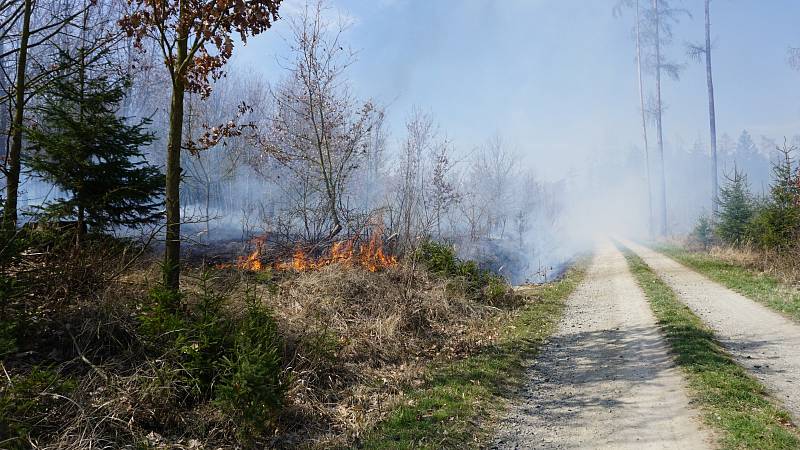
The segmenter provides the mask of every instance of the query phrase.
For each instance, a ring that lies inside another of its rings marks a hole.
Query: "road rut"
[[[709,448],[710,435],[700,424],[697,412],[691,408],[680,372],[675,367],[644,295],[629,271],[623,255],[609,242],[604,242],[599,247],[583,282],[568,300],[564,316],[557,331],[545,345],[529,369],[530,379],[525,388],[522,401],[516,405],[501,426],[493,448],[501,449],[534,448],[603,448],[614,449]]]

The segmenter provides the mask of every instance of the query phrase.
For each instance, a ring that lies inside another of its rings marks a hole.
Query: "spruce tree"
[[[31,156],[26,165],[45,180],[52,183],[67,195],[42,206],[47,218],[58,220],[75,220],[77,224],[77,243],[86,229],[102,231],[114,226],[135,226],[156,221],[160,218],[164,178],[158,169],[148,164],[140,148],[154,141],[154,136],[146,131],[148,119],[132,125],[116,113],[125,96],[127,79],[115,79],[102,67],[85,67],[80,49],[76,61],[69,55],[61,55],[78,68],[75,73],[55,80],[37,110],[39,118],[37,126],[26,128],[26,136],[30,144]]]
[[[691,236],[705,251],[714,243],[714,236],[713,221],[706,215],[704,214],[699,217]]]
[[[778,146],[778,151],[782,154],[782,158],[773,164],[772,172],[773,172],[769,198],[756,220],[754,237],[762,247],[770,249],[785,250],[793,245],[800,229],[800,181],[795,162],[791,154],[796,149],[785,144],[782,148]]]
[[[734,167],[733,173],[725,176],[725,181],[720,189],[718,205],[716,233],[723,242],[736,245],[743,243],[745,239],[753,214],[754,203],[750,193],[746,175]]]

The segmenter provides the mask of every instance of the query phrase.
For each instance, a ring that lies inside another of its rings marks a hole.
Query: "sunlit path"
[[[524,392],[524,397],[501,427],[494,448],[592,448],[625,449],[683,448],[700,449],[708,447],[709,435],[701,426],[697,414],[690,406],[680,373],[674,366],[644,295],[633,279],[623,255],[608,242],[602,242],[583,283],[569,299],[567,309],[558,330],[530,368],[531,378]]]

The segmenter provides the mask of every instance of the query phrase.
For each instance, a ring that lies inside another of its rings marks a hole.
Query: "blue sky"
[[[611,10],[616,0],[331,0],[332,15],[341,14],[353,22],[345,38],[359,53],[359,61],[352,67],[351,76],[354,92],[387,104],[393,143],[403,138],[403,123],[414,105],[431,112],[458,148],[466,152],[497,132],[543,175],[555,177],[592,159],[620,157],[640,143],[632,16],[614,17]],[[800,33],[795,26],[800,18],[800,2],[793,0],[712,0],[712,32],[718,129],[735,137],[745,128],[757,139],[761,134],[776,139],[800,133],[800,74],[787,64],[787,50],[790,45],[800,46]],[[686,64],[679,82],[666,81],[662,89],[665,103],[664,132],[669,146],[681,142],[689,148],[699,137],[707,141],[707,103],[704,67],[685,58],[684,43],[703,40],[702,0],[672,0],[692,12],[675,30],[675,40],[668,52],[673,59]],[[288,35],[285,24],[278,23],[273,30],[252,40],[246,48],[239,48],[236,64],[262,73],[268,81],[283,76],[276,60],[287,48],[279,35]],[[304,0],[285,0],[284,15],[294,14]]]

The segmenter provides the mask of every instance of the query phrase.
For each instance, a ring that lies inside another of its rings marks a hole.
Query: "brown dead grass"
[[[287,443],[311,443],[316,447],[347,445],[383,418],[403,396],[403,387],[420,383],[424,369],[434,361],[460,358],[497,339],[497,323],[510,312],[471,300],[457,281],[432,276],[426,272],[404,264],[383,272],[371,273],[362,269],[333,265],[314,272],[306,272],[278,283],[278,289],[263,296],[273,310],[287,344],[289,367],[293,383],[288,396],[293,418],[298,421],[294,436],[286,435]]]
[[[705,249],[698,245],[696,241],[689,237],[662,239],[661,244],[687,249],[696,252],[706,252],[711,256],[727,262],[761,272],[787,284],[800,284],[800,246],[795,250],[780,252],[761,249],[751,245],[732,246],[732,245],[717,244]]]
[[[762,272],[785,283],[792,284],[800,283],[800,255],[796,252],[780,252],[762,250],[747,246],[738,247],[730,246],[714,246],[709,251],[710,255],[721,260]]]
[[[273,435],[261,443],[276,448],[323,448],[351,446],[404,399],[406,389],[423,383],[425,369],[435,364],[471,355],[496,341],[500,324],[515,314],[514,301],[502,307],[490,306],[471,296],[459,280],[439,277],[406,263],[382,272],[371,273],[361,268],[332,265],[313,272],[275,274],[275,278],[233,270],[214,271],[213,289],[226,294],[226,309],[234,315],[243,310],[245,296],[254,294],[273,311],[284,345],[284,371],[290,386]],[[22,376],[34,366],[46,366],[75,382],[75,389],[54,401],[45,418],[48,432],[30,444],[53,449],[125,446],[146,443],[153,448],[235,448],[240,445],[232,430],[237,427],[211,403],[183,407],[182,402],[188,395],[185,377],[177,376],[182,368],[166,355],[156,357],[144,350],[137,323],[150,288],[155,286],[160,276],[157,263],[153,261],[128,269],[124,275],[65,296],[52,293],[48,285],[63,277],[37,274],[36,292],[49,293],[30,315],[41,330],[41,343],[25,343],[36,352],[9,356],[3,363],[11,377]],[[181,284],[189,304],[200,290],[199,267],[186,272]],[[62,292],[70,292],[69,286],[54,284]]]

